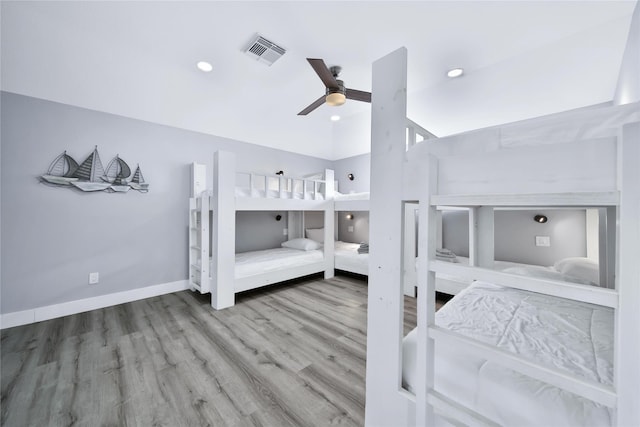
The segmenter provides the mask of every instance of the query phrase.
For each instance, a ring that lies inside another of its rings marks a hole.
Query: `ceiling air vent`
[[[279,58],[286,53],[285,49],[259,35],[257,35],[255,39],[251,42],[249,46],[245,51],[246,54],[255,59],[270,66]]]

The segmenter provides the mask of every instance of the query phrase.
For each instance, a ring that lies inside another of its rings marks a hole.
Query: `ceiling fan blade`
[[[325,103],[325,95],[323,95],[307,107],[297,114],[300,115],[306,115]]]
[[[335,78],[322,59],[318,59],[306,58],[312,67],[318,75],[326,87],[331,88],[337,88],[338,84]]]
[[[370,103],[371,101],[371,94],[372,93],[363,91],[346,88],[346,98],[349,99],[366,102]]]

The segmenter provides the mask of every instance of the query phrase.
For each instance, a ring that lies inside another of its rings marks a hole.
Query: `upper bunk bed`
[[[405,150],[402,124],[406,114],[407,52],[403,48],[373,63],[372,130],[371,241],[368,314],[366,423],[370,425],[432,425],[439,420],[470,425],[559,425],[617,425],[640,425],[640,366],[639,307],[640,205],[640,107],[639,103],[578,110],[428,141]],[[495,271],[493,246],[494,208],[595,207],[615,212],[617,231],[614,244],[615,290],[574,283],[567,280]],[[419,250],[425,261],[418,263],[418,328],[403,341],[401,283],[403,259],[402,224],[406,204],[419,204],[420,218]],[[475,214],[476,265],[456,264],[437,260],[437,213],[440,206],[468,208]],[[440,314],[435,313],[436,274],[447,274],[475,282],[447,303]],[[384,169],[384,178],[373,173]]]

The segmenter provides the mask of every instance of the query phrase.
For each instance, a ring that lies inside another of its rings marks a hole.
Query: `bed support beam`
[[[228,267],[235,265],[235,185],[224,181],[235,180],[235,165],[236,161],[234,152],[216,151],[214,155],[213,198],[212,206],[213,214],[213,226],[211,230],[212,254],[212,263],[211,274],[212,278],[211,291],[211,306],[217,310],[235,305],[235,276],[234,268]]]
[[[324,213],[324,255],[325,265],[324,278],[327,279],[334,277],[335,271],[334,247],[333,243],[335,239],[335,207],[333,202],[327,204]],[[325,169],[325,200],[329,199],[333,199],[335,188],[335,180],[334,171],[330,169]]]
[[[619,232],[618,270],[616,286],[619,294],[619,303],[615,329],[615,372],[614,376],[617,392],[619,397],[616,424],[620,426],[640,426],[640,406],[637,401],[640,393],[640,313],[638,307],[640,303],[640,243],[640,167],[640,121],[623,126],[619,152],[619,164],[622,172],[619,177],[620,203],[618,213],[618,228],[624,232]]]
[[[414,423],[415,412],[410,401],[400,393],[402,321],[402,264],[401,260],[402,246],[402,207],[403,163],[406,147],[407,65],[407,48],[401,48],[373,63],[372,81],[371,128],[371,171],[381,172],[371,174],[370,187],[370,229],[375,230],[370,239],[368,299],[368,330],[376,333],[369,333],[367,339],[366,399],[365,424],[371,426],[408,425]]]

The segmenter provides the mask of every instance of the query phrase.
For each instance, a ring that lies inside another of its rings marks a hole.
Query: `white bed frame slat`
[[[614,308],[618,307],[618,291],[594,286],[577,284],[560,281],[537,278],[507,273],[486,268],[470,266],[436,260],[430,260],[429,269],[435,272],[454,276],[469,281],[478,280],[518,289],[550,295]]]
[[[473,207],[478,206],[507,207],[570,207],[574,206],[587,207],[616,206],[619,201],[619,196],[617,191],[611,191],[607,192],[589,192],[567,193],[525,194],[489,194],[443,195],[435,194],[431,196],[430,201],[431,205]]]
[[[498,427],[501,425],[496,423],[480,414],[464,406],[459,404],[453,400],[448,398],[437,391],[432,390],[428,393],[427,402],[434,407],[435,411],[449,422],[455,425],[467,426],[471,425],[475,426]]]

